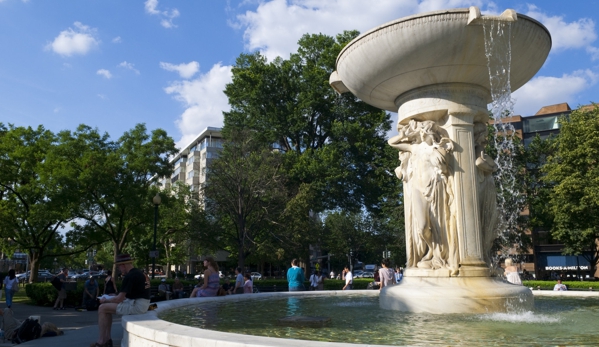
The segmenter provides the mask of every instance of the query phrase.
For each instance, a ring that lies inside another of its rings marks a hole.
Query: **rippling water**
[[[160,318],[172,322],[206,329],[252,335],[306,340],[387,345],[444,346],[599,346],[599,333],[596,328],[599,321],[599,298],[535,298],[534,311],[482,314],[453,314],[441,315],[405,313],[379,309],[378,297],[310,297],[306,298],[290,297],[200,304],[181,308],[163,313]],[[278,326],[276,320],[287,316],[322,316],[331,317],[331,324],[324,328],[297,328]]]

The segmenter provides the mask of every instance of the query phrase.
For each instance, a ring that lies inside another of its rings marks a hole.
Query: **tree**
[[[560,118],[560,134],[557,140],[555,154],[549,158],[549,163],[542,169],[546,174],[544,181],[550,184],[555,185],[550,199],[551,211],[554,215],[552,234],[555,238],[564,244],[563,254],[583,255],[589,262],[592,267],[596,266],[599,259],[599,143],[599,106],[595,105],[593,109],[580,109],[572,112],[568,118]]]
[[[153,208],[152,199],[158,189],[153,185],[157,178],[169,176],[173,170],[168,158],[176,153],[174,142],[162,129],[153,130],[149,135],[144,124],[139,124],[115,141],[110,141],[108,134],[100,135],[97,130],[84,125],[79,126],[75,132],[65,131],[59,133],[60,141],[60,156],[65,167],[69,168],[70,183],[79,187],[82,197],[75,212],[76,217],[83,222],[73,225],[73,230],[68,235],[73,243],[98,243],[109,241],[113,244],[113,257],[125,250],[133,235],[143,233],[146,225],[153,223]]]
[[[297,53],[292,54],[288,60],[278,58],[269,63],[260,53],[241,54],[232,70],[234,80],[226,86],[225,93],[229,99],[232,111],[224,113],[224,135],[238,129],[251,129],[255,137],[267,145],[275,145],[283,154],[284,166],[288,189],[299,194],[302,185],[311,192],[310,210],[316,212],[340,208],[356,212],[364,208],[375,211],[380,210],[380,197],[386,194],[387,188],[400,183],[387,169],[396,164],[396,154],[386,143],[385,136],[390,127],[390,119],[387,113],[362,102],[349,93],[338,95],[328,84],[329,76],[334,70],[337,55],[348,42],[358,35],[358,31],[346,31],[335,38],[324,35],[305,35],[300,39]],[[305,218],[309,210],[299,218]]]
[[[0,124],[0,234],[3,239],[9,241],[2,244],[3,252],[12,253],[16,247],[29,255],[31,270],[30,282],[36,281],[40,261],[62,255],[80,252],[81,249],[63,253],[61,245],[62,236],[58,233],[74,216],[71,211],[78,198],[78,192],[64,183],[61,178],[64,172],[62,166],[52,157],[57,145],[57,138],[53,133],[40,126],[36,129],[29,127],[15,127],[11,125],[7,128]]]
[[[245,264],[245,259],[263,244],[270,241],[272,237],[276,235],[277,226],[275,222],[285,206],[286,191],[284,184],[284,178],[281,172],[281,154],[262,145],[252,137],[249,131],[235,132],[225,144],[220,156],[211,163],[206,186],[202,189],[207,213],[218,222],[220,229],[218,233],[213,232],[218,229],[205,230],[206,242],[212,242],[214,246],[227,249],[238,257],[238,266],[243,268]]]

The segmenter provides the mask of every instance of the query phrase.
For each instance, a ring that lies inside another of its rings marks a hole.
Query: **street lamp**
[[[153,203],[155,207],[154,212],[154,236],[153,240],[152,265],[152,274],[151,278],[154,279],[155,277],[155,267],[157,254],[156,249],[156,245],[157,225],[158,211],[158,207],[161,203],[161,198],[158,192],[155,197],[153,199]]]

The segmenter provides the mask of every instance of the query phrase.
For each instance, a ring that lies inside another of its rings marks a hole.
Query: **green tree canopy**
[[[551,211],[554,217],[552,234],[558,240],[564,244],[564,254],[585,255],[592,267],[596,265],[599,256],[597,243],[599,236],[599,106],[595,105],[593,109],[580,109],[571,113],[569,117],[560,119],[560,134],[557,140],[555,153],[543,169],[546,174],[545,181],[555,186],[551,195]]]
[[[386,133],[390,128],[390,119],[387,113],[362,102],[349,93],[338,96],[328,83],[330,74],[334,71],[336,58],[342,48],[359,33],[355,31],[347,31],[334,38],[323,34],[305,35],[300,39],[298,51],[286,59],[278,58],[269,63],[260,53],[241,54],[232,70],[234,80],[226,86],[225,93],[229,99],[231,111],[225,113],[223,134],[230,139],[230,133],[236,129],[249,129],[254,131],[254,136],[266,144],[277,147],[283,153],[284,169],[290,191],[299,192],[300,185],[312,191],[311,210],[318,212],[340,208],[357,212],[364,207],[372,211],[380,211],[381,196],[385,195],[388,187],[400,184],[388,169],[396,166],[396,154],[385,142]]]
[[[70,171],[71,184],[78,187],[82,196],[78,206],[75,210],[75,215],[81,223],[73,224],[73,229],[68,235],[72,243],[89,244],[109,241],[113,244],[113,256],[123,251],[134,234],[144,232],[147,224],[153,223],[153,208],[152,199],[158,189],[153,184],[157,178],[168,176],[173,170],[168,158],[176,153],[174,142],[164,130],[158,129],[148,133],[144,124],[138,124],[131,130],[125,133],[116,141],[111,141],[107,134],[102,135],[95,129],[82,125],[74,132],[66,131],[59,133],[60,143],[59,155],[64,164]]]
[[[40,126],[36,129],[29,127],[15,127],[11,125],[7,128],[0,123],[0,235],[3,240],[2,247],[5,252],[11,253],[17,248],[28,254],[31,264],[32,274],[30,281],[36,281],[40,261],[46,258],[52,258],[65,254],[60,244],[62,237],[58,231],[74,218],[72,210],[78,200],[78,191],[63,183],[64,167],[52,156],[57,146],[57,138],[52,132]]]

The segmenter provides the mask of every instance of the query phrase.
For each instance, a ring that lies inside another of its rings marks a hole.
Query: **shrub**
[[[599,282],[587,281],[562,281],[562,283],[566,285],[569,290],[584,290],[588,291],[590,287],[594,290],[599,290]],[[527,287],[532,287],[536,291],[540,285],[541,290],[552,290],[557,282],[553,281],[529,280],[531,281],[523,281],[523,285]]]

